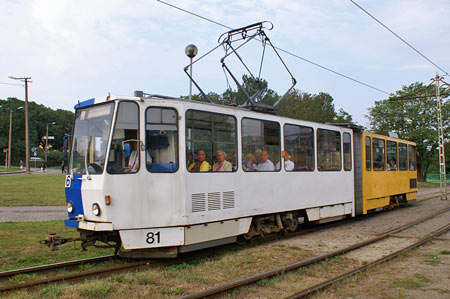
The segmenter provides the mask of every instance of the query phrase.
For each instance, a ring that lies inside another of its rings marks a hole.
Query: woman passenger
[[[225,160],[226,156],[226,154],[223,150],[219,150],[216,152],[216,156],[217,162],[214,163],[212,168],[214,172],[217,172],[222,171],[227,172],[232,171],[232,164],[229,162]]]
[[[257,166],[256,165],[254,162],[254,156],[252,154],[248,154],[246,155],[246,159],[243,163],[243,167],[244,171],[256,171]]]
[[[188,171],[193,172],[207,172],[211,170],[211,166],[210,165],[206,160],[206,155],[205,151],[200,149],[200,150],[197,151],[197,162],[193,162],[190,166],[189,164]]]

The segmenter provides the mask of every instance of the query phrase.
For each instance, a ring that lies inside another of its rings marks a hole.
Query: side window
[[[371,170],[372,160],[371,148],[372,148],[371,142],[371,138],[368,136],[366,136],[365,140],[365,144],[366,162],[366,170],[369,171]]]
[[[387,140],[387,170],[393,171],[398,169],[397,162],[398,164],[397,149],[397,142]]]
[[[416,162],[416,147],[411,145],[408,145],[409,159],[409,170],[411,171],[415,171],[417,169]]]
[[[321,129],[317,129],[317,149],[318,153],[317,155],[318,163],[317,161],[319,171],[337,171],[341,170],[341,137],[339,132],[329,130]]]
[[[243,164],[243,171],[276,171],[276,165],[280,163],[280,127],[279,123],[275,122],[244,118],[242,121],[242,142]]]
[[[189,172],[198,172],[211,171],[224,172],[236,171],[237,167],[237,143],[236,120],[233,116],[193,110],[186,111],[186,153],[187,167]]]
[[[178,115],[176,110],[171,108],[150,107],[146,111],[146,132],[145,137],[146,141],[145,146],[145,161],[147,170],[153,172],[161,172],[165,173],[170,172],[176,172],[178,168]]]
[[[386,167],[385,156],[385,140],[380,139],[376,138],[373,138],[373,170],[378,171],[384,171]]]
[[[112,174],[135,173],[140,170],[140,155],[141,143],[139,139],[139,130],[138,126],[139,122],[139,106],[134,102],[121,101],[119,104],[113,136],[111,144],[108,164],[107,169],[108,173]]]
[[[286,154],[284,161],[284,167],[286,171],[314,171],[314,133],[313,128],[294,125],[285,124],[284,127],[284,147]]]
[[[408,168],[408,160],[407,145],[403,143],[399,143],[399,170],[407,170]]]
[[[344,166],[344,170],[347,171],[351,171],[352,169],[352,163],[351,144],[351,135],[348,133],[344,133],[343,136],[343,152]]]

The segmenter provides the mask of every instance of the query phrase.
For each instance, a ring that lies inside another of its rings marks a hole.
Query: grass
[[[6,168],[2,167],[1,169],[0,167],[0,172],[9,172],[20,171],[21,169],[17,167]]]
[[[418,180],[417,185],[419,189],[424,188],[438,188],[440,187],[440,183],[424,182],[419,181]]]
[[[61,206],[65,205],[65,184],[64,186],[65,175],[61,174],[43,174],[41,175],[4,175],[0,176],[0,188],[1,192],[0,201],[0,206]]]
[[[423,255],[425,264],[432,266],[436,266],[440,264],[441,263],[441,259],[438,254],[428,253],[424,253]]]
[[[75,247],[72,243],[61,245],[58,250],[52,251],[45,245],[39,244],[39,240],[46,238],[48,234],[53,232],[60,236],[73,238],[79,237],[79,233],[73,228],[65,227],[63,221],[44,221],[42,222],[6,222],[0,223],[0,271],[8,270],[64,261],[102,255],[113,254],[113,249],[98,249],[91,247],[85,252],[81,252],[81,247],[79,241]],[[22,277],[26,280],[32,279],[32,277]]]

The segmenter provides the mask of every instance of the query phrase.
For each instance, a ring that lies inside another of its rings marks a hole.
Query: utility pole
[[[8,160],[7,158],[8,163],[7,168],[11,168],[11,147],[12,129],[12,115],[13,111],[10,107],[10,117],[9,132],[8,149]]]
[[[447,200],[447,193],[446,172],[445,160],[444,137],[443,127],[442,114],[442,107],[440,91],[440,85],[441,81],[445,85],[450,86],[450,85],[442,80],[443,78],[436,73],[435,79],[431,79],[436,83],[436,93],[438,109],[438,129],[439,151],[439,157],[440,179],[440,191],[441,195],[440,196],[441,200]]]
[[[26,172],[27,174],[31,174],[29,160],[29,132],[28,111],[28,85],[29,81],[31,84],[31,77],[17,77],[9,76],[9,78],[15,80],[19,80],[23,82],[25,82],[25,152]]]

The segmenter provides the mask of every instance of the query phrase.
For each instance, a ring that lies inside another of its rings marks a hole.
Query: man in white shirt
[[[295,166],[294,164],[295,163],[290,160],[290,156],[289,152],[285,151],[284,162],[284,167],[286,171],[293,171]],[[280,162],[278,162],[275,169],[280,170]]]
[[[275,171],[275,169],[274,165],[269,159],[269,155],[267,150],[262,150],[261,152],[261,156],[262,162],[258,164],[257,169],[257,171]]]

